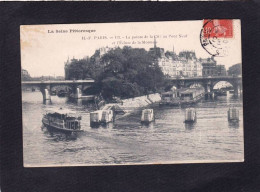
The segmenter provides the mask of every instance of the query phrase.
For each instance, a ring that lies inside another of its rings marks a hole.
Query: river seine
[[[203,162],[243,161],[244,157],[243,124],[243,115],[242,102],[241,98],[235,99],[232,95],[222,96],[214,100],[203,100],[196,105],[197,115],[197,122],[191,126],[184,123],[184,109],[180,108],[161,107],[153,106],[156,121],[147,126],[142,126],[140,123],[141,112],[134,113],[124,118],[118,120],[104,127],[94,128],[90,128],[89,115],[89,111],[93,108],[87,103],[77,102],[72,102],[65,98],[60,98],[56,96],[52,96],[52,103],[43,104],[41,92],[22,92],[23,118],[23,142],[24,164],[27,167],[53,166],[98,165],[145,164]],[[68,108],[79,113],[82,117],[82,129],[85,131],[76,137],[69,137],[60,133],[49,133],[42,125],[42,117],[46,109],[51,107],[59,107]],[[227,111],[230,105],[239,108],[240,119],[239,123],[229,123],[227,119]]]

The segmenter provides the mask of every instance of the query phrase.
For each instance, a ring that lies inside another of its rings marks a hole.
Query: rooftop
[[[76,114],[76,112],[74,111],[68,110],[70,109],[56,108],[49,108],[45,110],[47,111],[45,112],[50,113],[57,113],[62,115],[71,114]]]

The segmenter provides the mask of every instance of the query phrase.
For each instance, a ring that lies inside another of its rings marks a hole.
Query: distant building
[[[170,77],[175,78],[184,76],[187,77],[191,77],[202,76],[202,67],[201,63],[197,60],[196,55],[194,51],[183,51],[178,54],[180,55],[176,55],[173,48],[173,51],[164,53],[164,52],[165,51],[161,52],[161,58],[158,58],[158,64],[164,74]]]
[[[214,57],[210,57],[212,58],[202,59],[200,59],[200,63],[201,62],[203,67],[202,71],[202,75],[206,77],[209,76],[226,76],[227,74],[227,73],[226,69],[224,65],[217,65],[217,63],[214,59]]]
[[[157,47],[156,42],[157,44],[155,37],[154,39],[154,47],[149,49],[149,51],[151,54],[152,55],[153,55],[158,58],[160,58],[164,56],[164,49],[162,48]]]
[[[215,62],[214,57],[210,57],[212,58],[202,59],[200,59],[200,61],[202,64],[203,69],[202,70],[202,75],[205,76],[215,76],[217,75],[216,64],[216,60]]]
[[[65,77],[63,76],[57,76],[56,75],[55,80],[65,80]]]
[[[226,69],[224,65],[216,65],[216,70],[217,76],[226,76],[227,74],[227,73]]]
[[[66,79],[62,76],[39,76],[37,77],[32,77],[31,80],[38,81],[43,81],[41,80],[46,81],[50,81],[48,80],[54,81],[58,81]]]

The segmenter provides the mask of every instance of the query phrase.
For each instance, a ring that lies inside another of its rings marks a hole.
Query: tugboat
[[[56,109],[51,109],[45,112],[47,113],[43,115],[42,121],[43,125],[49,130],[52,131],[56,131],[66,133],[72,133],[81,132],[84,130],[81,130],[81,126],[80,119],[81,121],[81,116],[77,116],[75,112],[65,109],[59,108],[61,109],[54,110]]]

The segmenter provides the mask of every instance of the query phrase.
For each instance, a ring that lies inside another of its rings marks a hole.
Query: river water
[[[242,161],[244,157],[243,126],[243,116],[242,101],[229,94],[214,100],[203,100],[196,105],[197,115],[197,122],[192,125],[183,124],[185,109],[153,106],[156,121],[147,126],[142,126],[140,123],[141,112],[139,111],[126,117],[117,120],[109,125],[97,128],[91,128],[89,121],[89,111],[92,109],[90,104],[85,102],[72,102],[65,98],[60,98],[56,96],[52,96],[52,101],[43,105],[41,92],[22,92],[23,118],[23,139],[24,165],[37,167],[48,166],[105,165],[167,163],[212,162],[235,161]],[[76,137],[70,137],[60,133],[49,133],[42,125],[41,120],[46,108],[59,107],[68,108],[79,113],[82,117],[82,129],[85,131]],[[227,120],[227,111],[230,105],[239,108],[240,119],[239,123],[229,123]]]

